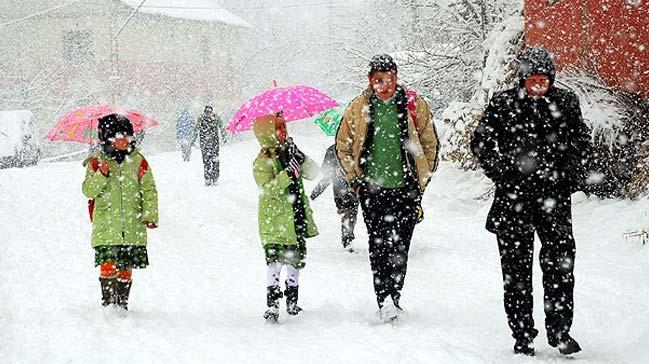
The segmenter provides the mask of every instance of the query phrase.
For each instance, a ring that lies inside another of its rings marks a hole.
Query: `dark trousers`
[[[364,187],[361,191],[360,198],[363,214],[369,237],[369,254],[371,267],[374,278],[374,288],[378,303],[380,308],[387,297],[391,296],[395,304],[399,306],[400,292],[403,287],[407,269],[408,255],[411,239],[416,222],[419,194],[411,192],[407,189],[388,189]]]
[[[341,234],[343,246],[345,247],[351,243],[355,239],[354,230],[357,219],[358,210],[358,206],[356,203],[355,205],[337,209],[341,219]]]
[[[180,147],[183,161],[187,161],[186,162],[190,160],[191,152],[191,146],[188,141],[184,141],[180,142]]]
[[[576,249],[572,231],[570,204],[570,198],[559,202],[552,212],[539,207],[533,218],[533,224],[519,226],[497,234],[500,253],[504,287],[504,305],[512,335],[516,339],[528,337],[533,339],[538,332],[534,327],[533,312],[532,275],[534,232],[536,230],[542,245],[540,252],[540,262],[543,275],[545,322],[547,337],[559,337],[564,333],[568,333],[572,325],[574,304],[573,300],[574,280],[573,272]]]
[[[215,182],[218,180],[220,172],[219,169],[219,145],[211,145],[209,146],[205,146],[201,148],[204,166],[204,175],[206,182]]]

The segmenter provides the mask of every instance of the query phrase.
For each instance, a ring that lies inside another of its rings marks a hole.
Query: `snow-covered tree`
[[[491,44],[487,40],[493,29],[499,26],[508,17],[520,10],[521,1],[503,0],[451,0],[444,2],[437,0],[403,0],[403,5],[410,10],[403,21],[402,30],[406,46],[403,50],[403,59],[404,69],[417,78],[411,81],[420,90],[434,99],[433,108],[441,108],[453,101],[468,102],[480,86]]]

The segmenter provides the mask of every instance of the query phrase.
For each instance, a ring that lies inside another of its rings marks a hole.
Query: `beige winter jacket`
[[[337,155],[344,170],[348,181],[362,177],[362,171],[359,164],[365,139],[367,134],[369,116],[369,101],[372,90],[368,88],[358,97],[352,101],[345,111],[336,138],[336,145]],[[408,124],[409,144],[406,149],[414,158],[421,191],[423,192],[437,166],[438,141],[435,129],[431,119],[429,106],[425,100],[417,96],[416,101],[416,127],[409,110],[408,115]]]

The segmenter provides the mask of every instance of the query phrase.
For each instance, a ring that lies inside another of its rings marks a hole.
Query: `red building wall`
[[[555,54],[558,67],[574,66],[596,73],[609,85],[628,92],[638,93],[644,98],[649,99],[649,0],[525,0],[525,37],[527,46],[541,45]]]

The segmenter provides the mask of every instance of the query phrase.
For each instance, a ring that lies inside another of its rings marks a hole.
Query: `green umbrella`
[[[339,126],[344,112],[344,108],[333,108],[325,111],[320,114],[314,121],[324,132],[328,136],[335,136],[337,132]]]

